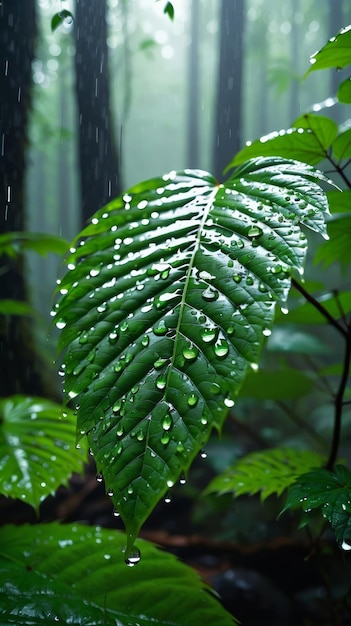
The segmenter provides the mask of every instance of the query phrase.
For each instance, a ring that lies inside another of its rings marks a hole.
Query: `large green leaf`
[[[0,493],[8,497],[18,498],[36,508],[45,497],[55,492],[59,485],[66,484],[73,472],[82,472],[86,455],[83,449],[75,448],[75,418],[70,410],[63,411],[61,406],[50,401],[41,398],[29,397],[17,395],[0,400]]]
[[[0,299],[0,315],[7,315],[30,316],[35,316],[36,314],[35,310],[31,306],[28,302],[16,300],[8,299]]]
[[[331,471],[321,468],[299,476],[295,483],[291,486],[283,512],[291,508],[301,508],[307,513],[315,509],[320,508],[323,516],[331,523],[337,540],[340,546],[346,550],[351,550],[351,472],[343,465],[339,465],[335,467],[335,471]]]
[[[351,103],[351,77],[349,77],[343,81],[340,85],[338,89],[337,96],[339,101],[343,103],[347,104]]]
[[[305,164],[277,158],[252,160],[236,170],[227,183],[219,185],[208,173],[195,171],[175,172],[140,184],[99,211],[76,241],[66,262],[68,270],[59,287],[61,295],[55,309],[57,325],[62,330],[59,347],[67,350],[63,364],[66,394],[78,404],[78,433],[87,435],[99,471],[126,526],[130,538],[129,549],[142,524],[157,502],[189,466],[206,442],[213,427],[220,429],[228,410],[233,404],[250,365],[256,369],[264,338],[273,321],[275,301],[284,301],[289,293],[291,267],[302,271],[307,239],[300,229],[300,223],[324,234],[324,214],[327,210],[326,198],[315,180],[324,176]]]
[[[250,453],[241,459],[222,474],[214,479],[207,488],[205,493],[217,493],[221,495],[227,493],[232,493],[234,497],[259,493],[262,501],[273,494],[280,496],[300,475],[314,467],[320,467],[325,460],[319,454],[310,451],[279,448]]]
[[[62,623],[90,625],[113,624],[117,626],[195,626],[202,623],[230,626],[236,621],[227,613],[195,571],[177,560],[174,556],[157,549],[153,544],[142,540],[137,541],[143,557],[137,568],[126,567],[124,560],[125,537],[123,533],[79,525],[62,525],[53,523],[40,525],[10,526],[1,528],[0,569],[0,616],[2,624],[41,624]]]
[[[339,128],[339,133],[335,140],[333,144],[333,154],[339,162],[351,156],[351,120],[350,119]]]
[[[332,214],[350,212],[351,208],[351,190],[333,190],[327,192],[327,196],[329,205],[329,209]]]
[[[311,66],[308,71],[308,73],[317,70],[329,68],[344,68],[351,63],[351,26],[347,26],[339,31],[337,35],[331,38],[323,48],[310,57]]]
[[[226,169],[227,171],[249,159],[263,155],[267,156],[278,155],[282,157],[300,160],[311,165],[315,165],[325,159],[327,152],[336,136],[338,129],[337,125],[332,119],[312,113],[308,113],[300,117],[293,123],[292,127],[286,130],[275,131],[251,143],[249,143],[240,151],[235,156]]]

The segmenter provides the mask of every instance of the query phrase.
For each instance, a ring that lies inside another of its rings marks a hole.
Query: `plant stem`
[[[346,341],[344,358],[343,371],[337,393],[335,397],[335,404],[334,427],[333,435],[330,453],[326,468],[332,471],[337,457],[339,445],[341,429],[342,413],[344,404],[343,399],[346,387],[350,369],[351,351],[351,329],[350,326],[346,337]]]
[[[315,307],[328,322],[333,326],[347,339],[348,337],[348,333],[346,329],[325,309],[325,307],[308,292],[304,288],[295,278],[292,278],[291,281],[292,286],[303,295],[306,300]]]

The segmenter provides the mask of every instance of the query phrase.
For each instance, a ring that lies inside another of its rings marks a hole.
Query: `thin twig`
[[[303,295],[306,300],[316,308],[327,321],[335,328],[347,339],[348,337],[348,333],[346,329],[327,311],[325,307],[308,292],[304,288],[295,278],[292,278],[291,281],[292,286]]]

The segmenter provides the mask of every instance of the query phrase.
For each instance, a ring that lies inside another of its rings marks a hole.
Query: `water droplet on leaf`
[[[140,550],[138,548],[134,547],[131,551],[129,556],[125,559],[125,563],[130,567],[134,567],[136,565],[140,562],[141,558]]]

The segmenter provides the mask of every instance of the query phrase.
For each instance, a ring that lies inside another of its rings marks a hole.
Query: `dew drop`
[[[193,393],[191,393],[188,397],[187,402],[190,407],[194,407],[196,406],[198,402],[198,398],[197,394]]]
[[[206,459],[207,457],[207,453],[203,450],[200,451],[200,456],[202,459]]]
[[[166,325],[164,321],[162,319],[158,324],[153,327],[153,331],[156,336],[162,336],[166,334],[168,330]]]
[[[219,395],[221,392],[221,388],[219,384],[217,383],[212,383],[210,387],[210,392],[215,395]]]
[[[181,474],[180,479],[179,477],[179,481],[180,485],[185,485],[186,483],[186,478],[184,474]]]
[[[164,499],[164,501],[166,504],[170,504],[171,502],[171,498],[170,494],[167,494]]]
[[[144,434],[142,430],[141,430],[137,433],[137,437],[136,437],[138,441],[143,441],[144,437]]]
[[[127,490],[127,493],[130,495],[132,495],[134,490],[133,489],[132,485],[130,485]]]
[[[194,346],[189,346],[185,348],[184,348],[182,352],[182,353],[184,357],[187,361],[192,361],[196,359],[199,353],[199,350]]]
[[[262,229],[257,226],[254,226],[254,225],[250,227],[247,233],[248,237],[251,238],[257,237],[261,235],[262,235],[263,232]]]
[[[111,332],[109,335],[109,341],[111,344],[115,344],[118,338],[118,333],[116,332]]]
[[[168,431],[164,431],[161,437],[161,442],[163,445],[167,445],[169,443],[170,439],[170,435]]]
[[[120,424],[117,426],[116,433],[117,437],[122,437],[124,432],[124,429],[122,424]]]
[[[271,335],[272,331],[269,329],[267,328],[262,331],[264,336],[269,337]]]
[[[143,337],[141,343],[143,347],[147,347],[149,344],[149,337],[147,335],[143,335],[145,336]]]
[[[119,511],[116,509],[114,509],[113,512],[113,516],[115,517],[119,517],[120,515]]]
[[[162,374],[164,375],[160,375],[156,380],[155,384],[158,390],[164,390],[166,386],[167,382],[167,378],[166,375]]]
[[[238,284],[242,281],[242,276],[239,274],[234,274],[233,277],[233,281]]]
[[[79,338],[79,342],[80,344],[84,344],[87,343],[89,336],[88,332],[83,330]]]
[[[56,327],[60,330],[64,329],[66,325],[66,322],[65,321],[61,319],[56,322]]]
[[[102,473],[98,473],[96,476],[96,480],[99,484],[100,483],[103,481],[103,477]]]
[[[168,431],[171,428],[172,424],[172,418],[170,414],[168,412],[163,418],[161,423],[164,431]]]
[[[112,489],[110,489],[107,491],[107,495],[110,497],[113,497],[114,493]]]
[[[153,365],[156,370],[160,369],[167,363],[167,359],[163,358],[160,358],[156,360]]]
[[[351,544],[348,542],[344,540],[343,540],[341,544],[341,549],[345,550],[346,551],[350,551],[351,549]]]
[[[121,325],[120,324],[120,328],[121,332],[125,332],[128,331],[129,326],[127,321],[123,321]]]
[[[141,558],[140,550],[135,547],[131,550],[130,554],[125,560],[126,565],[130,567],[134,567],[136,565],[140,562]]]
[[[226,397],[224,400],[224,404],[227,408],[231,408],[233,407],[235,403],[230,397]]]
[[[202,341],[204,341],[206,343],[211,343],[216,340],[217,332],[215,329],[203,329],[200,334]]]
[[[96,348],[93,348],[88,354],[86,358],[90,363],[94,361],[96,354]]]
[[[216,356],[219,358],[224,358],[228,355],[229,351],[228,343],[224,340],[220,340],[214,347],[214,351]]]
[[[207,289],[202,292],[202,298],[207,301],[214,301],[218,299],[219,295],[218,291],[209,286]]]

